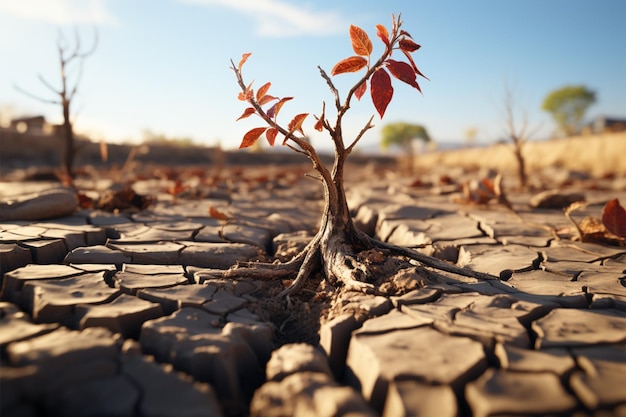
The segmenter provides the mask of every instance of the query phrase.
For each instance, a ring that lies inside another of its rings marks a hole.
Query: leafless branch
[[[55,100],[45,99],[29,92],[29,91],[25,90],[14,84],[14,88],[18,91],[25,95],[42,102],[52,104],[57,104],[55,105],[61,104],[61,102]]]
[[[375,115],[372,115],[368,122],[367,123],[359,133],[355,139],[348,147],[346,150],[349,154],[351,152],[353,148],[354,148],[365,133],[367,131],[373,128],[374,126],[372,123],[373,120]]]
[[[323,79],[325,80],[329,87],[334,97],[335,101],[335,105],[337,110],[340,111],[342,106],[341,105],[339,93],[337,89],[331,79],[321,66],[317,66]]]

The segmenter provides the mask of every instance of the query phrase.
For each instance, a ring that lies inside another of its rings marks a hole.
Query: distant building
[[[591,122],[584,126],[581,130],[581,134],[589,134],[612,133],[626,131],[626,119],[613,118],[602,116],[598,116]]]
[[[11,120],[9,128],[16,131],[20,133],[43,133],[46,122],[44,116],[31,116],[29,117],[16,118]]]

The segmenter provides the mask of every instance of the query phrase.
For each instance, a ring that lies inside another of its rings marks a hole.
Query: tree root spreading
[[[216,278],[268,280],[277,279],[288,279],[295,276],[288,287],[279,293],[277,297],[285,297],[301,289],[308,278],[321,271],[331,284],[341,283],[345,290],[374,294],[379,292],[374,283],[377,279],[370,265],[382,262],[381,254],[389,254],[407,261],[407,265],[413,266],[407,260],[414,260],[423,266],[480,280],[500,280],[493,275],[460,267],[439,259],[418,252],[410,248],[398,246],[377,240],[356,229],[356,240],[361,243],[357,247],[339,234],[331,234],[327,237],[321,230],[308,244],[303,251],[286,263],[242,262],[226,270],[208,270],[210,274]]]

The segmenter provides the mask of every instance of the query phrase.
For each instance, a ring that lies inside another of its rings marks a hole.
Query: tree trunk
[[[343,180],[343,170],[346,157],[345,152],[337,152],[330,183],[324,182],[326,205],[320,228],[320,252],[322,269],[326,278],[332,281],[341,281],[346,286],[356,289],[363,290],[373,286],[365,282],[369,274],[367,268],[357,260],[357,254],[370,246],[368,242],[361,239],[353,223],[347,202]]]
[[[517,162],[518,166],[518,177],[522,188],[526,187],[527,183],[527,177],[524,157],[522,153],[523,149],[521,143],[515,143],[515,147],[514,152]]]
[[[70,119],[70,102],[64,99],[63,103],[63,115],[64,119],[63,124],[64,148],[65,147],[63,159],[63,165],[65,170],[65,174],[71,179],[75,178],[73,168],[75,148],[74,147],[74,138],[73,131]]]

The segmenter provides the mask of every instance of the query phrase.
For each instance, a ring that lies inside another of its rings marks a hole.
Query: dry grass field
[[[548,167],[556,167],[574,171],[586,172],[595,177],[599,177],[611,175],[621,176],[626,175],[626,132],[575,137],[543,141],[529,142],[526,146],[524,152],[528,173]],[[428,153],[418,157],[417,166],[421,169],[429,170],[437,166],[453,166],[467,169],[482,168],[490,168],[505,173],[509,172],[516,173],[517,165],[512,150],[512,143],[500,143],[489,146]]]

